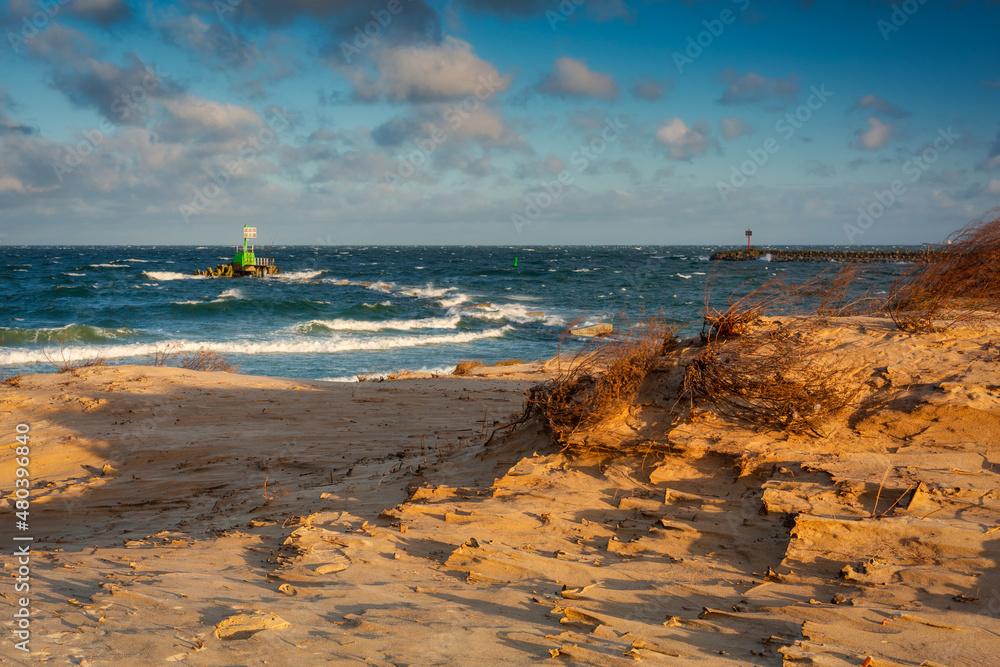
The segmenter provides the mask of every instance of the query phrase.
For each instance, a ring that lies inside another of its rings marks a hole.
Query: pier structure
[[[714,252],[711,256],[710,260],[735,261],[766,260],[773,262],[841,262],[884,263],[907,262],[928,262],[934,251],[926,250],[823,250],[813,249],[791,250],[768,250],[759,248],[750,249],[724,250]]]

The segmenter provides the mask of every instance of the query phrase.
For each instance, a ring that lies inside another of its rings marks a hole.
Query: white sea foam
[[[127,259],[117,260],[116,261],[124,263],[124,262],[147,263],[151,262],[153,260],[150,260],[130,258],[131,259]]]
[[[435,288],[432,283],[428,283],[427,286],[420,288],[407,288],[399,291],[401,294],[420,298],[439,298],[444,297],[456,289],[455,287]]]
[[[198,305],[212,303],[222,303],[232,299],[246,299],[246,298],[239,288],[232,288],[221,293],[217,298],[210,300],[195,300],[177,301],[171,302],[177,305]]]
[[[677,276],[684,279],[691,279],[692,277],[693,276],[689,275],[678,273]]]
[[[491,304],[460,310],[461,314],[465,317],[496,321],[511,321],[521,323],[536,321],[541,321],[550,326],[560,326],[565,324],[565,320],[557,315],[541,316],[529,316],[528,312],[535,312],[535,310],[520,304]]]
[[[62,275],[73,276],[77,276],[77,277],[86,275],[85,273],[67,272],[66,272]]]
[[[129,267],[119,264],[102,263],[100,264],[95,264],[87,265],[91,268],[127,268]]]
[[[280,280],[289,280],[293,281],[298,280],[309,280],[322,274],[323,270],[306,270],[304,271],[294,271],[281,274],[275,277]]]
[[[393,330],[407,330],[431,328],[438,329],[446,329],[455,328],[462,317],[456,316],[407,320],[403,319],[384,320],[380,321],[343,319],[323,320],[316,319],[295,325],[294,328],[301,331],[308,330],[314,327],[321,327],[333,331],[370,331]]]
[[[470,300],[470,296],[462,293],[458,293],[447,298],[443,298],[438,300],[441,306],[448,309],[452,309],[461,304]]]
[[[361,339],[351,335],[309,338],[297,337],[293,339],[284,338],[265,341],[236,340],[228,341],[199,341],[179,340],[121,345],[79,345],[66,350],[66,360],[78,361],[97,358],[128,358],[149,355],[165,344],[171,344],[175,352],[182,353],[205,349],[232,356],[279,354],[327,354],[356,351],[373,351],[436,345],[458,344],[502,336],[512,329],[510,325],[483,331],[428,335],[381,336],[373,338]],[[45,351],[36,349],[12,348],[0,348],[0,365],[14,365],[46,362]]]
[[[208,277],[202,276],[190,274],[186,274],[177,272],[157,271],[144,271],[143,274],[148,278],[160,281],[182,280],[195,279],[204,279]]]
[[[352,375],[328,377],[319,379],[320,381],[335,382],[359,382],[358,375],[367,376],[367,381],[388,379],[388,375],[395,373],[395,371],[391,372],[384,372],[360,373]],[[456,366],[448,366],[446,367],[436,367],[434,368],[424,367],[417,369],[407,369],[407,371],[415,373],[439,375],[450,375]]]

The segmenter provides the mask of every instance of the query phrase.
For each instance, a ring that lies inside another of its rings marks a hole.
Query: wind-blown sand
[[[833,360],[864,364],[868,386],[854,406],[814,435],[787,435],[735,423],[708,410],[692,423],[668,426],[680,366],[654,371],[632,410],[593,438],[639,446],[635,457],[566,456],[532,423],[484,447],[487,435],[521,407],[524,388],[545,376],[531,366],[478,372],[476,376],[340,384],[131,366],[23,377],[19,387],[0,387],[0,431],[12,443],[17,422],[31,425],[32,656],[13,649],[13,586],[2,588],[0,663],[254,665],[378,664],[422,665],[527,664],[547,660],[591,664],[862,665],[991,665],[1000,653],[1000,515],[1000,330],[961,329],[911,336],[882,320],[858,318],[815,327]],[[11,500],[15,467],[12,447],[0,454],[0,492]],[[3,567],[13,574],[11,508],[2,515]]]

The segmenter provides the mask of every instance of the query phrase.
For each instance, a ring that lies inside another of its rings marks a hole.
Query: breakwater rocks
[[[737,261],[744,261],[765,259],[774,262],[808,262],[833,261],[849,263],[864,262],[893,263],[898,262],[925,262],[929,255],[923,250],[856,251],[850,250],[841,251],[813,250],[789,250],[740,249],[713,252],[710,260]]]

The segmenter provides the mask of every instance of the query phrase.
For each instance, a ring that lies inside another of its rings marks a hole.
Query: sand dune
[[[865,392],[817,436],[770,433],[707,411],[694,422],[672,425],[666,418],[677,368],[655,371],[628,415],[589,437],[635,445],[627,456],[570,456],[555,449],[537,424],[483,445],[492,430],[520,408],[525,387],[539,377],[529,366],[508,377],[421,378],[349,385],[138,367],[92,368],[69,374],[26,376],[18,387],[0,388],[0,428],[11,435],[22,420],[32,428],[32,641],[28,660],[3,636],[0,665],[39,660],[80,664],[294,665],[367,663],[388,665],[527,664],[544,660],[584,664],[863,665],[990,665],[1000,649],[999,532],[1000,396],[998,330],[962,329],[923,335],[902,334],[882,320],[860,318],[811,325],[833,360],[849,359],[867,368]],[[7,499],[13,490],[13,452],[0,457],[0,488]]]

